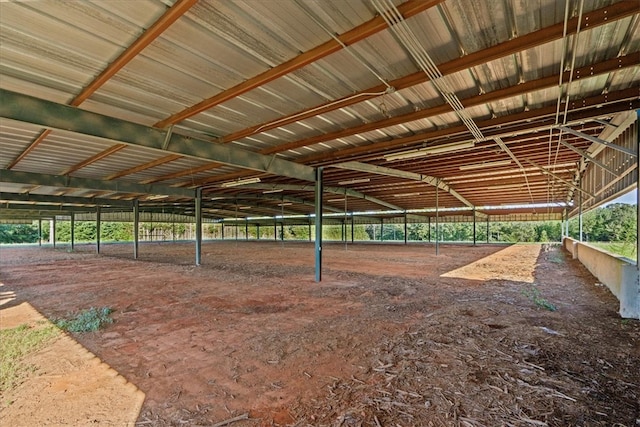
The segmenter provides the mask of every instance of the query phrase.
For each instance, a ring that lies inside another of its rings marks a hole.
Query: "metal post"
[[[583,240],[583,219],[582,210],[583,198],[582,191],[579,191],[579,241],[582,242]],[[580,182],[579,189],[581,190],[582,186],[582,182]]]
[[[381,218],[380,225],[381,223],[380,232],[380,240],[382,243],[383,239],[383,232],[384,222],[384,218]]]
[[[245,240],[249,240],[249,227],[248,218],[245,218]]]
[[[436,227],[435,231],[436,239],[435,245],[436,251],[436,256],[439,255],[439,202],[439,179],[438,182],[436,186]]]
[[[351,241],[353,244],[354,240],[354,216],[352,212],[351,219]]]
[[[96,253],[100,254],[101,233],[101,208],[98,204],[96,207]]]
[[[260,225],[258,222],[256,225],[256,237],[258,241],[260,238]]]
[[[280,233],[281,241],[284,242],[284,218],[283,218],[281,223],[280,224],[281,231]]]
[[[75,235],[75,217],[74,212],[70,212],[70,221],[71,245],[71,249],[72,253],[74,251]]]
[[[50,242],[52,242],[54,250],[56,247],[56,219],[55,215],[54,215],[51,222],[50,223]]]
[[[637,198],[636,203],[637,210],[636,211],[636,226],[638,232],[640,225],[640,140],[638,140],[636,147],[636,165],[637,163],[636,172],[636,194]],[[636,300],[638,304],[636,314],[640,317],[640,238],[637,231],[636,235],[636,269],[637,289],[638,295],[636,295]],[[640,120],[636,119],[636,129],[640,123]],[[637,110],[638,118],[640,118],[640,111]]]
[[[476,232],[476,209],[474,205],[473,210],[473,245],[476,246],[477,235]]]
[[[134,221],[133,225],[134,247],[134,259],[138,259],[139,255],[139,200],[135,199],[133,203],[133,211]]]
[[[42,246],[42,220],[41,217],[38,221],[38,232],[39,240],[38,238],[39,246]]]
[[[222,220],[221,223],[221,240],[224,240],[225,238],[225,234],[224,230],[225,230],[224,220]]]
[[[427,217],[428,221],[428,241],[430,244],[431,240],[431,217]]]
[[[407,214],[405,210],[404,215],[404,243],[406,246],[408,239],[408,235],[407,230],[408,232],[407,221]]]
[[[274,241],[277,241],[277,219],[274,215]]]
[[[486,228],[486,239],[487,243],[490,243],[490,229],[489,224],[490,220],[489,219],[489,215],[487,215]]]
[[[315,195],[315,274],[315,281],[320,283],[322,274],[322,229],[323,225],[322,216],[323,194],[323,168],[319,166],[316,170]]]
[[[196,189],[195,210],[195,222],[196,220],[195,229],[196,227],[195,234],[196,241],[195,256],[195,262],[196,266],[200,266],[202,262],[201,256],[202,254],[202,191],[201,187]]]

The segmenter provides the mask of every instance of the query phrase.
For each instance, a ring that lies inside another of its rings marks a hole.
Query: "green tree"
[[[37,226],[26,224],[0,224],[0,243],[34,243],[38,241],[38,230]]]

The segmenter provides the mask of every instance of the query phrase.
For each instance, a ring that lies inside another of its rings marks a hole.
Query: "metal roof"
[[[43,0],[36,2],[0,2],[0,202],[4,203],[2,218],[23,217],[27,208],[35,216],[105,203],[138,200],[150,206],[165,205],[169,212],[184,213],[198,187],[203,190],[206,217],[305,214],[313,213],[313,168],[323,166],[326,188],[324,212],[416,211],[436,207],[461,208],[506,218],[555,218],[574,209],[579,192],[592,207],[616,193],[605,183],[622,182],[627,186],[637,183],[637,144],[626,130],[636,125],[640,98],[640,3],[636,0],[481,0],[311,0],[263,2],[255,0],[141,0],[121,2]],[[588,191],[579,188],[581,176],[603,173],[605,184]],[[260,178],[259,183],[228,187],[221,184],[247,178]]]

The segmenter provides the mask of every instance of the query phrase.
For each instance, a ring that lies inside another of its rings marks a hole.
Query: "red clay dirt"
[[[90,307],[111,306],[115,322],[99,332],[72,335],[82,346],[144,393],[144,404],[127,423],[142,426],[212,425],[226,421],[233,427],[285,425],[308,426],[640,426],[640,321],[619,319],[617,300],[582,266],[556,245],[441,245],[438,257],[432,245],[326,244],[323,249],[324,269],[322,283],[314,283],[314,252],[312,243],[205,242],[202,266],[194,267],[194,244],[153,243],[141,245],[141,260],[131,260],[131,244],[103,245],[101,254],[96,256],[94,246],[78,246],[73,254],[66,248],[0,247],[0,293],[16,298],[0,306],[0,313],[27,302],[50,320]],[[64,412],[76,410],[76,418],[66,425],[121,425],[122,421],[109,419],[109,413],[119,412],[117,398],[102,399],[101,406],[78,422],[77,413],[84,413],[82,394],[65,399],[65,407],[56,407],[56,400],[37,395],[61,392],[37,385],[37,379],[55,359],[67,357],[46,349],[34,356],[41,369],[0,401],[0,425],[65,425],[43,421],[36,414],[45,410],[64,421]],[[101,388],[94,375],[85,375],[83,389]],[[19,404],[30,401],[44,402],[48,407]],[[556,311],[544,309],[544,301],[554,304]]]

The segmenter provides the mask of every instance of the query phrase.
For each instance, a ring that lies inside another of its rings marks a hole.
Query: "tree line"
[[[637,238],[636,205],[612,204],[583,214],[583,240],[605,242],[634,242]],[[562,237],[562,224],[558,221],[532,222],[490,222],[487,230],[486,223],[479,221],[476,227],[476,242],[559,242]],[[224,225],[216,223],[204,225],[204,238],[219,239],[223,237],[227,239],[261,239],[308,240],[315,235],[314,226],[263,226]],[[174,240],[191,239],[194,235],[194,225],[178,223],[140,223],[139,235],[141,240]],[[378,223],[374,224],[356,224],[353,231],[354,241],[405,241],[405,224]],[[0,224],[0,243],[38,243],[38,228],[37,224]],[[474,232],[472,223],[439,223],[437,237],[439,241],[462,242],[473,241]],[[133,241],[133,224],[122,222],[102,222],[100,232],[102,241]],[[408,223],[406,229],[408,241],[436,241],[436,226],[433,220],[431,223]],[[77,221],[74,227],[74,240],[78,242],[91,242],[96,240],[97,229],[95,222]],[[351,240],[351,223],[345,227],[338,225],[324,225],[323,238],[329,240]],[[71,229],[69,221],[56,221],[56,242],[71,242]],[[579,238],[579,218],[572,218],[569,223],[569,236]],[[49,242],[49,223],[43,220],[42,239]]]

